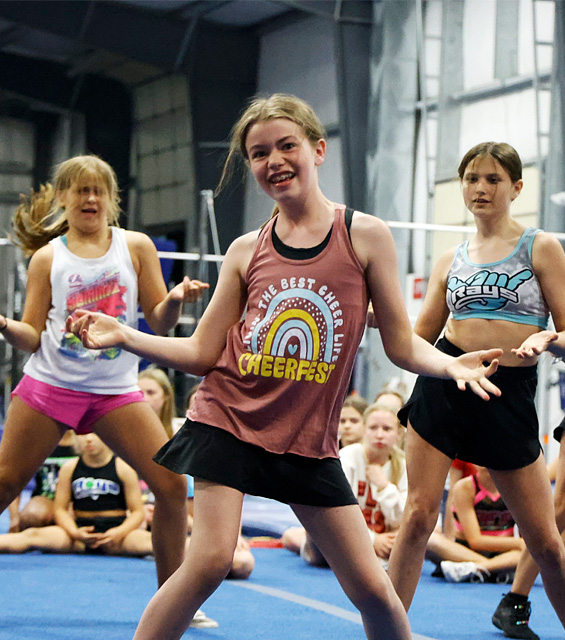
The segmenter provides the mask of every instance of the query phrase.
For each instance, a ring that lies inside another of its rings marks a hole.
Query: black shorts
[[[452,459],[456,458],[496,470],[508,470],[522,468],[534,462],[540,454],[539,427],[535,405],[535,397],[537,385],[537,366],[524,367],[500,367],[490,379],[503,392],[500,397],[492,396],[485,402],[470,390],[460,391],[455,381],[422,376],[418,378],[411,397],[398,414],[402,423],[406,425],[408,421],[417,433],[434,447]],[[465,353],[443,337],[436,346],[443,352],[456,357]]]
[[[92,518],[82,517],[77,517],[75,520],[77,527],[83,527],[94,526],[94,533],[104,533],[110,529],[121,525],[125,520],[127,516],[97,516]],[[107,552],[102,548],[91,548],[85,545],[84,554],[103,555]]]
[[[95,533],[104,533],[110,529],[121,525],[125,520],[127,516],[97,516],[92,518],[82,517],[77,517],[75,521],[78,528],[84,527],[93,526]]]
[[[556,441],[557,439],[557,442],[561,442],[565,427],[565,417],[564,417],[560,424],[554,429],[553,436]]]
[[[242,441],[223,429],[187,420],[179,432],[157,452],[153,460],[179,474],[187,474],[233,488],[245,494],[261,496],[290,504],[331,507],[359,504],[344,474],[338,458],[315,459],[290,453],[280,454],[269,452],[258,446]]]

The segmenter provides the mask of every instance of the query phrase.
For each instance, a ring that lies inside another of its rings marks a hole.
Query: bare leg
[[[512,587],[512,592],[521,595],[528,596],[539,572],[538,568],[527,547],[523,553],[518,565]],[[563,437],[561,443],[557,470],[557,474],[554,498],[557,525],[563,539],[565,540],[565,437]]]
[[[284,532],[281,538],[281,541],[284,547],[294,553],[299,554],[302,545],[306,537],[306,530],[302,527],[291,527]]]
[[[137,529],[127,534],[118,547],[110,553],[113,555],[142,556],[141,557],[153,554],[153,548],[151,534],[148,530]]]
[[[456,536],[455,520],[452,509],[453,503],[453,489],[457,481],[462,478],[463,473],[462,471],[451,466],[449,472],[449,489],[445,507],[445,513],[443,525],[443,531],[446,537],[452,540],[454,540]]]
[[[502,571],[509,571],[515,569],[522,552],[518,549],[500,553],[492,558],[488,558],[480,553],[475,551],[464,545],[449,539],[443,534],[433,531],[427,544],[426,557],[437,564],[444,560],[455,562],[474,562],[479,567],[492,573],[496,573]]]
[[[50,418],[27,406],[17,395],[11,401],[6,418],[6,422],[2,438],[0,442],[0,514],[19,495],[38,468],[48,455],[53,451],[67,427],[59,424]]]
[[[424,440],[409,425],[406,441],[406,453],[408,484],[408,497],[401,525],[394,544],[390,559],[388,572],[395,588],[406,609],[409,609],[420,577],[428,540],[437,523],[445,482],[451,463],[450,459]]]
[[[402,605],[388,577],[384,571],[373,549],[364,518],[358,505],[327,508],[292,504],[292,508],[326,559],[348,597],[361,613],[367,638],[373,640],[409,640],[411,636],[408,620]]]
[[[240,535],[237,544],[234,554],[231,567],[227,577],[231,579],[247,579],[253,571],[255,564],[255,558],[252,553],[251,548],[247,540]]]
[[[38,495],[31,498],[21,511],[19,515],[20,531],[32,527],[43,527],[51,525],[55,523],[54,514],[54,501],[47,497]]]
[[[185,477],[172,472],[153,461],[152,457],[168,439],[157,416],[146,403],[140,402],[120,407],[112,411],[98,421],[94,426],[94,430],[114,452],[134,468],[138,474],[147,484],[156,497],[152,528],[153,549],[156,563],[158,585],[162,585],[167,579],[180,565],[182,561],[187,532],[186,494],[187,490]]]
[[[74,543],[63,528],[56,525],[38,528],[29,528],[24,531],[16,533],[11,533],[0,535],[0,553],[24,553],[28,551],[35,550],[47,551],[53,553],[68,553],[75,549],[77,552],[80,548],[74,549]]]
[[[141,619],[134,640],[152,640],[164,638],[171,640],[179,639],[188,627],[196,611],[216,589],[228,573],[232,564],[235,549],[239,535],[243,495],[238,490],[195,478],[194,517],[194,525],[190,544],[184,561],[181,566],[158,591],[148,605]]]
[[[565,548],[557,528],[550,485],[543,457],[541,454],[535,462],[522,469],[510,471],[499,471],[489,470],[504,501],[510,510],[530,551],[540,570],[546,592],[561,622],[565,626]]]

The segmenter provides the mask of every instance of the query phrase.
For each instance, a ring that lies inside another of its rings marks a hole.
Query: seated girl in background
[[[137,473],[110,450],[95,433],[77,436],[79,457],[68,461],[61,467],[54,501],[55,525],[37,528],[29,528],[21,532],[0,535],[0,553],[23,553],[34,549],[54,553],[98,553],[110,555],[124,555],[143,556],[154,553],[149,532],[140,530],[139,526],[144,518]]]
[[[405,456],[399,445],[402,438],[402,428],[394,412],[375,403],[369,406],[363,414],[363,434],[361,442],[348,445],[340,450],[341,463],[345,474],[361,507],[375,552],[382,564],[386,567],[401,519],[407,495],[407,482]],[[299,528],[292,528],[283,533],[283,545],[290,550],[300,553],[304,560],[310,564],[318,566],[326,565],[325,559],[303,529]]]
[[[436,531],[431,534],[427,549],[427,557],[441,566],[441,572],[449,582],[459,582],[470,581],[483,582],[487,579],[505,583],[515,570],[522,551],[525,547],[524,541],[514,535],[515,521],[502,499],[489,472],[485,467],[477,466],[477,472],[458,481],[453,488],[453,509],[455,532],[455,541]]]
[[[369,403],[362,397],[356,394],[351,394],[346,397],[343,403],[340,416],[338,431],[339,443],[340,449],[348,445],[361,441],[363,434],[363,414]]]

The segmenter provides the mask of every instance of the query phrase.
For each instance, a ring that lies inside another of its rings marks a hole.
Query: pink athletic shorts
[[[23,402],[31,408],[71,428],[79,435],[92,432],[92,425],[99,419],[111,411],[119,407],[136,402],[144,402],[144,394],[140,391],[136,391],[114,395],[107,395],[76,391],[53,386],[36,380],[25,374],[10,396],[19,396]]]

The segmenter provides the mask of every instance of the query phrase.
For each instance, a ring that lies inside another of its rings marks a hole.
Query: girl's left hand
[[[191,280],[188,276],[184,276],[183,281],[169,291],[168,296],[170,300],[178,302],[196,302],[203,294],[205,289],[207,289],[211,286],[207,283],[204,283],[198,280]]]
[[[555,331],[544,330],[530,335],[520,346],[519,348],[510,350],[519,358],[524,359],[538,356],[543,352],[547,350],[551,351],[550,344],[558,339],[558,335]]]
[[[504,352],[500,349],[489,349],[491,350],[469,352],[457,357],[447,368],[448,376],[455,380],[459,389],[463,391],[468,386],[473,392],[484,400],[489,400],[489,394],[500,396],[502,391],[487,379],[495,373],[498,367],[498,362],[497,358]],[[490,363],[486,367],[485,362]]]
[[[118,552],[122,541],[125,535],[116,528],[112,528],[98,535],[97,539],[88,546],[93,549],[102,549],[107,553],[114,553]]]

